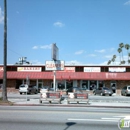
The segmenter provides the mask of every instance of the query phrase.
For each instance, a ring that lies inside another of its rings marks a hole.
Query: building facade
[[[56,71],[57,72],[46,70],[46,65],[7,65],[7,88],[13,88],[18,89],[20,85],[25,83],[28,82],[28,83],[37,85],[39,87],[44,86],[48,86],[53,88],[54,75],[55,73],[56,81],[55,83],[56,89],[65,90],[71,87],[76,86],[80,87],[86,90],[92,90],[96,87],[101,87],[105,86],[113,89],[114,93],[118,93],[125,85],[130,85],[130,66],[126,66],[106,65],[92,65],[94,66],[86,65],[66,65],[64,66],[64,70]],[[3,82],[3,75],[4,69],[3,65],[0,65],[0,84],[4,83]]]

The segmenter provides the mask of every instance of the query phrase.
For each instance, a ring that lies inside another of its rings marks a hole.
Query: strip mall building
[[[56,88],[59,89],[65,90],[69,88],[69,87],[76,86],[81,87],[88,90],[92,90],[93,89],[92,86],[101,87],[105,85],[105,86],[110,88],[114,85],[116,89],[115,93],[119,93],[122,87],[124,87],[126,85],[130,85],[130,66],[125,66],[105,65],[96,65],[92,66],[86,65],[65,65],[64,68],[64,70],[60,71],[56,71]],[[30,84],[34,84],[38,86],[38,87],[45,86],[53,87],[53,82],[54,72],[52,71],[46,70],[46,65],[7,65],[7,88],[13,88],[18,89],[20,84],[22,84],[26,82],[28,80]],[[0,65],[0,84],[4,83],[3,82],[3,75],[4,69],[3,65]]]

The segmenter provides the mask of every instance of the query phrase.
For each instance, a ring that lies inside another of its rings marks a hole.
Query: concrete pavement
[[[122,102],[107,102],[103,101],[105,102],[102,102],[98,101],[100,102],[95,102],[90,100],[88,104],[87,104],[83,102],[81,102],[78,104],[74,102],[72,102],[69,104],[67,103],[67,99],[62,100],[61,103],[62,104],[55,103],[57,102],[52,102],[50,105],[49,102],[39,103],[39,99],[15,99],[11,98],[9,99],[7,99],[15,104],[13,105],[26,105],[24,106],[29,105],[36,106],[34,105],[39,106],[37,105],[42,106],[42,105],[45,106],[49,106],[47,105],[51,106],[49,105],[53,106],[57,106],[72,107],[110,107],[114,108],[112,107],[126,108],[130,108],[130,103]]]
[[[123,108],[121,107],[130,108],[130,97],[126,98],[124,96],[120,98],[125,99],[121,101],[117,101],[115,97],[115,99],[114,101],[112,97],[104,97],[105,100],[100,100],[96,98],[98,97],[94,96],[94,98],[91,98],[89,95],[89,102],[88,104],[81,102],[78,104],[74,102],[70,102],[70,104],[67,103],[67,98],[64,94],[65,99],[61,101],[61,104],[56,103],[52,102],[50,105],[48,102],[41,103],[43,104],[39,103],[39,96],[41,95],[30,95],[30,97],[32,98],[30,98],[28,97],[27,99],[25,95],[19,95],[19,93],[14,93],[10,92],[12,93],[8,93],[8,97],[9,95],[8,100],[12,102],[13,102],[14,105],[33,105],[33,106],[37,105],[42,106],[42,105],[46,106],[44,105],[59,106],[63,106],[70,107],[68,106],[72,107],[70,106],[74,107],[72,106],[76,107],[74,106],[79,107],[83,107],[81,106],[86,107],[118,107]],[[19,96],[22,98],[17,98],[17,96]],[[33,99],[31,96],[35,96]],[[113,96],[117,97],[116,95]],[[0,95],[1,97],[1,92]]]

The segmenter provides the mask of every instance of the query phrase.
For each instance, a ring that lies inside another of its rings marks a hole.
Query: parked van
[[[121,91],[121,92],[122,97],[124,95],[125,96],[130,95],[130,85],[123,87]]]

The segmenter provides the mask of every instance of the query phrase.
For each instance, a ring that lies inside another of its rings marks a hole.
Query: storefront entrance
[[[114,93],[116,93],[116,90],[117,86],[116,81],[111,81],[111,84],[110,85],[113,92]]]

